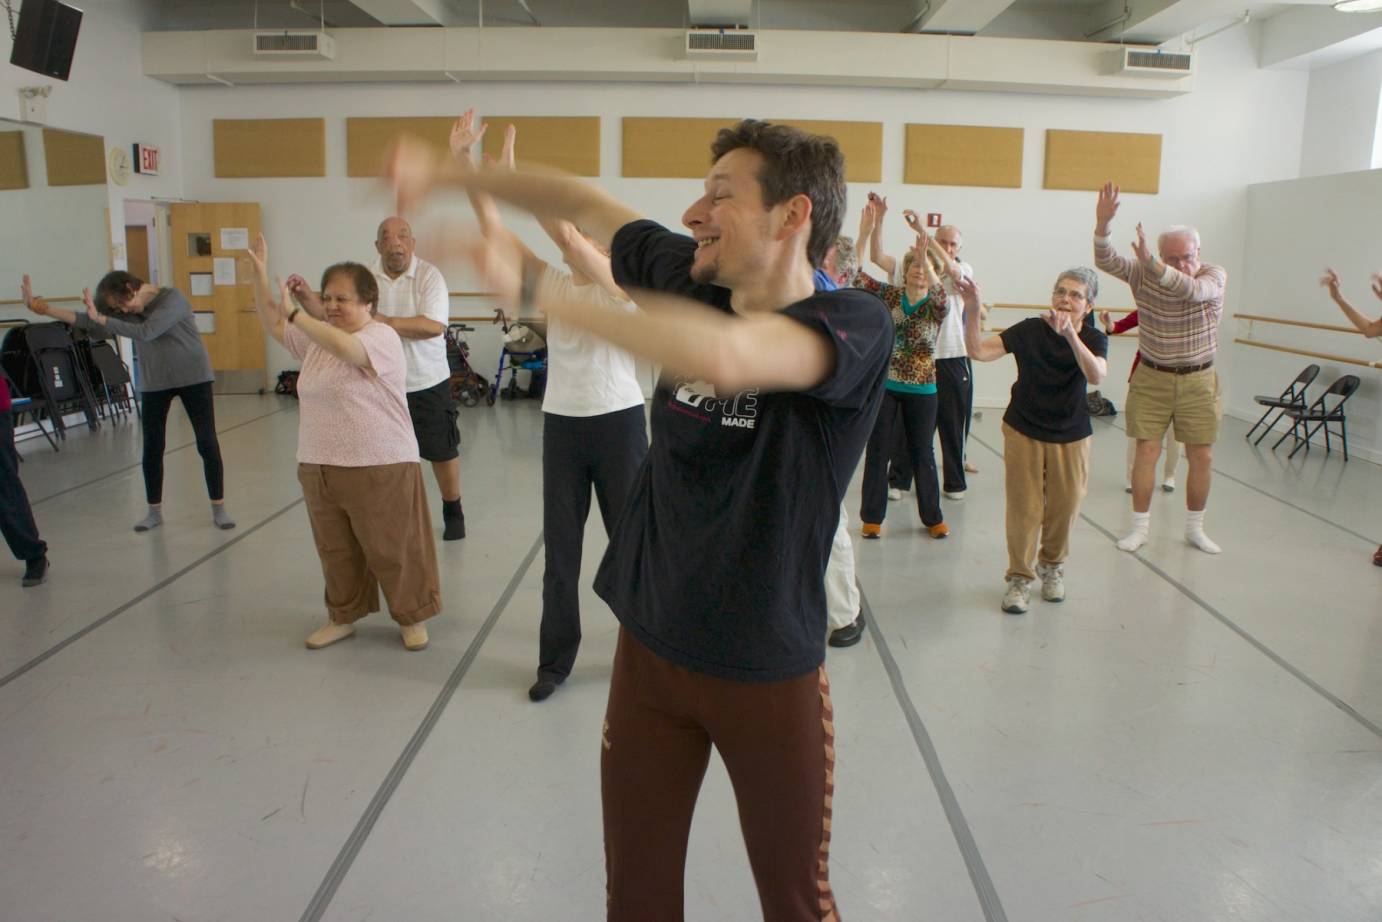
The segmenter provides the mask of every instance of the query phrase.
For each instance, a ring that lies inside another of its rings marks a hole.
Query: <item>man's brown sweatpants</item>
[[[1087,490],[1092,436],[1068,444],[1038,441],[1020,433],[1003,422],[1006,497],[1006,525],[1009,565],[1005,580],[1017,576],[1030,580],[1036,579],[1033,562],[1057,566],[1068,557],[1070,533]]]
[[[415,462],[359,467],[299,464],[298,472],[325,580],[325,603],[332,623],[349,624],[379,609],[379,588],[383,589],[392,618],[402,626],[421,622],[441,611],[440,586],[436,552],[420,463]]]
[[[679,922],[684,918],[684,873],[692,816],[712,746],[719,752],[734,789],[744,838],[765,922],[839,922],[829,878],[828,866],[834,780],[834,723],[827,676],[823,666],[795,679],[761,683],[727,680],[687,670],[658,656],[621,627],[602,738],[601,779],[607,875],[608,922]]]

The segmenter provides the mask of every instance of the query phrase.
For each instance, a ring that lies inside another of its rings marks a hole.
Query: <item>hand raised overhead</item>
[[[1099,192],[1096,208],[1096,216],[1099,227],[1106,230],[1118,212],[1120,204],[1120,191],[1118,186],[1111,182],[1106,182]]]

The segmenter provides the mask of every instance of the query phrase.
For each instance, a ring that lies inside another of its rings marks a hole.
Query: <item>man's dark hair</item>
[[[812,203],[811,229],[806,253],[813,267],[821,267],[842,226],[846,197],[843,154],[834,139],[811,134],[792,127],[746,118],[734,127],[721,129],[711,147],[714,163],[734,149],[747,148],[758,152],[765,160],[758,177],[765,206],[772,207],[798,194],[806,195]]]
[[[379,297],[377,282],[373,273],[368,267],[356,262],[340,262],[327,267],[322,276],[321,287],[322,292],[330,280],[337,275],[346,276],[352,281],[358,299],[370,306],[370,314],[375,314]]]
[[[111,305],[112,300],[122,302],[140,290],[146,282],[128,271],[116,270],[106,274],[98,284],[93,301],[98,312],[108,316],[117,312]]]

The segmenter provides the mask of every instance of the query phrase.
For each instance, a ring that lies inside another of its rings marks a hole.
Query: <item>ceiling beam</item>
[[[915,4],[917,15],[908,31],[917,31],[974,34],[986,27],[1013,4],[1014,0],[919,0]]]
[[[444,0],[352,0],[353,4],[385,26],[446,25]]]
[[[1327,7],[1304,7],[1285,11],[1263,23],[1258,66],[1310,69],[1340,62],[1354,56],[1382,48],[1382,13],[1339,13]]]
[[[1243,17],[1245,6],[1244,0],[1120,0],[1105,0],[1088,14],[1087,38],[1109,41],[1123,40],[1137,43],[1159,44],[1190,34],[1202,26],[1223,26]]]

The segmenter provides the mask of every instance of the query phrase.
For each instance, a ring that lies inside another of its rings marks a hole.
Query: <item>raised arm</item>
[[[625,225],[642,217],[638,212],[619,202],[599,188],[574,177],[544,173],[533,170],[518,172],[490,169],[477,171],[452,163],[440,162],[431,150],[418,142],[404,140],[395,148],[389,169],[401,211],[417,203],[428,190],[437,187],[454,187],[486,193],[540,217],[564,218],[584,229],[605,247],[609,246],[616,232]]]
[[[887,199],[874,193],[869,193],[869,198],[872,205],[872,223],[868,249],[870,261],[883,271],[889,282],[894,279],[897,265],[897,259],[883,250],[882,235],[883,224],[887,211]]]
[[[1096,205],[1096,226],[1094,232],[1094,255],[1097,268],[1125,282],[1130,279],[1133,266],[1133,261],[1119,254],[1112,244],[1110,237],[1112,222],[1120,206],[1119,187],[1111,182],[1107,182],[1100,191]]]
[[[1143,267],[1144,277],[1158,279],[1160,285],[1181,299],[1195,303],[1223,300],[1227,277],[1225,269],[1215,266],[1204,267],[1199,274],[1192,276],[1178,270],[1163,262],[1147,243],[1143,226],[1140,222],[1136,227],[1136,236],[1133,246],[1134,252]]]
[[[1077,363],[1089,384],[1096,387],[1101,384],[1107,374],[1107,360],[1101,357],[1095,356],[1079,336],[1079,331],[1070,320],[1069,313],[1052,310],[1045,313],[1043,318],[1049,326],[1069,344],[1075,356]]]
[[[1327,288],[1330,296],[1352,323],[1365,336],[1370,338],[1382,336],[1382,316],[1376,320],[1370,320],[1355,308],[1342,295],[1340,288],[1340,280],[1334,269],[1328,267],[1320,281],[1321,285]],[[1382,300],[1382,274],[1374,274],[1372,292]]]
[[[278,298],[274,297],[275,288],[271,287],[268,272],[268,248],[264,236],[261,232],[248,250],[248,257],[255,275],[255,295],[256,311],[263,329],[278,342],[285,345],[285,329],[286,307],[291,292],[290,282],[277,286]],[[319,300],[317,305],[320,310]]]
[[[994,335],[983,337],[980,328],[982,300],[979,286],[974,280],[966,277],[956,284],[964,300],[964,330],[966,349],[969,357],[977,361],[988,362],[995,361],[1008,353],[1000,335]]]
[[[599,286],[610,295],[622,301],[630,300],[629,295],[614,281],[610,257],[598,249],[570,222],[541,219],[539,223],[561,251],[568,264]]]
[[[34,295],[32,291],[32,283],[29,275],[23,274],[21,285],[21,293],[25,308],[40,316],[48,316],[73,326],[76,320],[75,312],[54,306],[50,304],[42,298]]]

